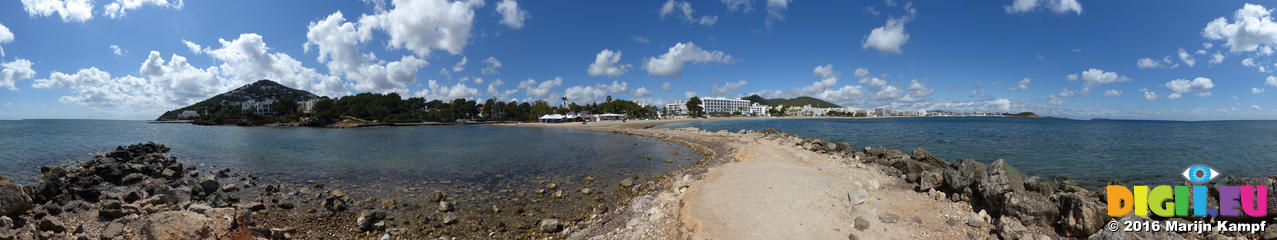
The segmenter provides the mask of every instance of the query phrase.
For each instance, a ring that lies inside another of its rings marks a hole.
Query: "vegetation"
[[[702,101],[698,97],[694,96],[685,103],[689,116],[703,116],[704,112],[702,106]]]
[[[1013,117],[1020,117],[1035,118],[1039,118],[1040,116],[1032,112],[1023,112],[1014,114],[1009,113],[1005,113],[1001,114],[1004,116]]]
[[[858,113],[854,112],[830,111],[825,114],[825,116],[846,117],[867,117],[867,113],[862,112]]]
[[[769,99],[765,99],[757,95],[752,95],[747,97],[741,98],[743,100],[748,100],[753,103],[757,103],[761,105],[777,106],[781,105],[788,106],[801,106],[810,105],[817,108],[823,108],[840,107],[838,105],[816,98],[806,96],[788,99],[779,98]]]
[[[293,89],[270,80],[260,80],[256,82],[196,103],[192,105],[166,112],[160,116],[157,120],[177,120],[179,115],[186,110],[194,111],[202,115],[218,113],[222,109],[221,105],[233,102],[242,102],[255,99],[259,100],[272,99],[293,99],[289,102],[302,101],[319,98],[318,96],[302,90]]]

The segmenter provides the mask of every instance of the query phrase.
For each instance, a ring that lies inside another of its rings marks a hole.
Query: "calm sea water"
[[[987,162],[1003,158],[1021,170],[1038,176],[1063,176],[1094,188],[1112,179],[1139,184],[1183,184],[1180,174],[1189,164],[1204,163],[1227,175],[1242,177],[1259,177],[1277,175],[1277,121],[1217,121],[1195,122],[1155,121],[1089,121],[987,117],[952,117],[944,118],[815,119],[778,119],[717,121],[663,126],[670,128],[695,127],[711,131],[773,128],[807,137],[819,138],[837,142],[849,142],[853,146],[883,146],[909,152],[918,147],[923,147],[933,154],[948,160],[969,158]]]
[[[330,180],[352,183],[397,180],[444,182],[467,182],[480,185],[500,183],[504,188],[521,179],[580,179],[588,175],[607,182],[631,176],[642,177],[662,174],[701,158],[686,147],[645,138],[579,130],[520,127],[448,126],[336,129],[279,127],[200,126],[185,124],[153,124],[139,121],[79,120],[25,120],[0,122],[0,175],[14,176],[17,181],[29,183],[37,176],[39,166],[89,160],[96,153],[113,150],[116,146],[151,141],[171,146],[174,155],[205,170],[231,168],[285,181],[298,181],[311,179]],[[683,152],[672,165],[662,161],[672,157],[673,152]],[[643,160],[644,155],[652,156],[653,160]]]

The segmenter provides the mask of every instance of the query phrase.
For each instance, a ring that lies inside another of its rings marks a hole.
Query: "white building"
[[[198,117],[200,114],[197,112],[193,110],[186,110],[182,112],[181,112],[178,117],[180,119],[189,119]]]
[[[313,110],[315,103],[320,99],[316,98],[312,99],[303,101],[299,101],[298,104],[302,108],[303,112],[308,113],[314,112],[313,111]]]
[[[764,105],[760,105],[756,103],[752,103],[748,110],[748,114],[755,116],[769,116],[768,112],[769,106]]]
[[[712,97],[710,98],[705,98],[701,99],[704,112],[709,113],[722,113],[745,112],[749,111],[750,101],[738,99],[718,98]]]
[[[687,112],[686,103],[682,101],[676,101],[674,102],[666,105],[666,110],[672,114],[673,115],[687,114]]]

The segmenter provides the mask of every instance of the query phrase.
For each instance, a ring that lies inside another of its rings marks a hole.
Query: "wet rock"
[[[211,227],[214,221],[204,215],[189,211],[170,211],[166,212],[160,212],[147,217],[141,230],[141,234],[148,239],[208,239],[216,236]]]
[[[458,222],[459,218],[454,212],[447,212],[449,213],[445,213],[440,221],[444,224],[447,225],[454,224]]]
[[[1043,195],[1035,192],[1022,191],[1020,192],[1010,192],[1005,195],[1005,201],[1001,213],[1006,216],[1010,216],[1019,219],[1022,224],[1027,227],[1043,229],[1052,229],[1051,227],[1059,215],[1059,210],[1049,197]]]
[[[323,201],[322,207],[327,210],[334,212],[338,212],[345,211],[348,207],[347,198],[344,192],[335,188],[334,190],[329,191],[328,197]]]
[[[634,180],[631,176],[630,178],[626,178],[620,181],[619,184],[622,187],[627,187],[625,188],[632,187],[634,184]]]
[[[539,221],[538,231],[544,233],[555,233],[561,231],[563,227],[559,219],[553,218],[546,218]]]
[[[357,225],[360,230],[365,232],[372,231],[384,230],[385,226],[383,221],[386,217],[386,213],[381,211],[365,211],[361,212],[357,220]]]
[[[63,232],[67,230],[67,229],[63,224],[61,220],[55,217],[51,216],[45,216],[39,220],[38,225],[38,230],[43,231],[51,231],[57,233]]]
[[[878,216],[878,217],[880,221],[881,222],[889,224],[893,224],[897,222],[899,218],[898,215],[890,213],[886,213]]]
[[[438,208],[437,208],[439,212],[449,212],[453,210],[452,204],[450,202],[446,201],[440,201],[438,204]]]
[[[26,194],[21,185],[7,182],[0,182],[0,215],[15,215],[23,213],[32,208],[33,204],[32,198]]]
[[[1006,193],[1020,191],[1024,191],[1022,178],[1019,172],[1012,167],[1004,160],[999,159],[990,164],[986,172],[981,177],[979,181],[979,191],[984,201],[985,205],[993,215],[999,215],[1004,202]]]
[[[854,227],[858,230],[862,231],[868,228],[870,225],[869,221],[868,221],[861,217],[856,217],[854,220]]]
[[[427,199],[430,202],[438,202],[446,200],[446,196],[443,192],[436,190],[431,193]]]
[[[1074,193],[1064,193],[1057,195],[1059,211],[1062,215],[1060,221],[1060,227],[1065,236],[1074,237],[1085,237],[1097,231],[1110,219],[1107,215],[1105,203]]]

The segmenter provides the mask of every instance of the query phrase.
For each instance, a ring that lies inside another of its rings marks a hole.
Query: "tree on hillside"
[[[687,109],[690,116],[701,116],[704,114],[701,106],[702,102],[698,97],[694,96],[689,99],[689,100],[686,104]]]

